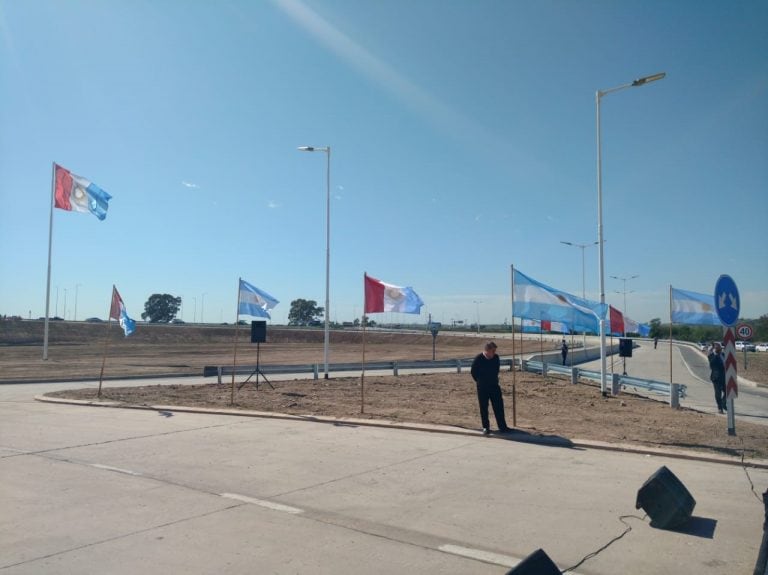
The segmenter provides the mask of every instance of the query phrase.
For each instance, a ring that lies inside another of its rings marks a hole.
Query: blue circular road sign
[[[715,303],[717,314],[723,325],[730,327],[735,325],[738,321],[740,308],[740,299],[737,287],[733,279],[727,275],[721,275],[718,279],[715,286]]]

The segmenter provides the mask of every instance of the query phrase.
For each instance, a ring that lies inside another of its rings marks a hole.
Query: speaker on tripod
[[[633,341],[631,338],[619,338],[619,357],[632,357]]]
[[[241,389],[245,384],[249,382],[254,375],[256,375],[255,386],[258,391],[259,387],[259,377],[263,378],[266,383],[273,389],[275,389],[260,369],[260,343],[266,342],[266,321],[262,320],[255,320],[251,322],[251,343],[257,343],[257,362],[254,370],[245,381],[240,384],[238,389]]]
[[[251,321],[251,343],[261,343],[266,342],[266,321],[261,320],[259,321]]]

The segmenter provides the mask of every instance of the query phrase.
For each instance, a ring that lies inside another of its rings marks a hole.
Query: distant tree
[[[356,327],[363,325],[372,327],[376,325],[375,321],[370,319],[370,317],[364,314],[363,319],[364,324],[361,324],[361,320],[359,318],[355,318],[353,325]]]
[[[169,294],[152,294],[145,304],[145,310],[141,315],[142,319],[148,320],[152,323],[167,323],[174,319],[180,308],[182,300],[180,297],[175,297]]]
[[[764,314],[759,318],[753,321],[752,326],[754,330],[753,341],[761,342],[764,341],[768,341],[768,314]]]
[[[288,325],[303,326],[313,325],[319,322],[319,318],[323,317],[324,311],[324,307],[318,307],[315,300],[296,299],[291,302],[288,318]]]
[[[661,329],[661,320],[658,318],[654,318],[650,320],[650,331],[649,335],[651,338],[662,337],[664,336]]]

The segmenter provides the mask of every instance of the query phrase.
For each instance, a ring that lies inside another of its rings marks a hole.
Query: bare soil
[[[172,385],[116,388],[106,378],[101,399],[131,405],[182,406],[252,410],[308,416],[379,419],[404,423],[432,423],[479,431],[480,423],[474,385],[467,372],[421,375],[340,377],[323,380],[272,381],[273,389],[262,380],[258,388],[252,382],[240,387],[244,377],[238,377],[235,387],[229,384]],[[736,456],[751,459],[768,459],[768,427],[740,422],[737,436],[728,436],[725,417],[684,409],[672,410],[666,403],[626,393],[613,397],[602,397],[597,386],[584,381],[573,386],[567,378],[503,371],[501,377],[507,422],[515,425],[518,435],[553,436],[564,441],[581,439]],[[147,326],[126,340],[113,324],[104,373],[113,377],[155,374],[201,374],[203,365],[232,365],[235,327]],[[4,322],[0,326],[0,381],[35,381],[98,377],[104,355],[105,325],[69,324],[78,328],[75,334],[63,324],[52,337],[48,361],[41,360],[40,333],[27,333],[25,345],[11,341],[23,337]],[[270,329],[267,343],[260,345],[262,364],[321,363],[323,358],[322,330],[307,331]],[[430,335],[367,333],[366,360],[432,359],[432,339]],[[438,335],[434,352],[437,359],[471,357],[479,351],[484,339]],[[332,362],[351,362],[361,360],[360,332],[333,332],[330,346]],[[254,364],[256,358],[246,327],[238,331],[238,364]],[[754,353],[750,357],[750,377],[765,383],[768,359]],[[555,349],[558,339],[553,337],[548,343],[525,339],[524,353]],[[96,392],[93,388],[50,393],[54,396],[96,400]],[[499,340],[501,355],[510,355],[510,340]]]

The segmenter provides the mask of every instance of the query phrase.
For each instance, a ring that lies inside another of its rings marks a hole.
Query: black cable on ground
[[[758,493],[756,492],[754,484],[748,472],[747,467],[745,464],[745,454],[744,441],[742,436],[740,438],[742,444],[741,455],[741,464],[748,481],[750,485],[751,490],[753,494],[758,501],[762,502],[762,499]]]
[[[562,575],[577,568],[590,559],[596,556],[614,543],[622,538],[633,529],[624,519],[627,518],[635,518],[644,521],[647,516],[647,514],[642,517],[639,517],[635,515],[624,515],[619,517],[619,519],[627,528],[619,535],[615,537],[598,549],[590,553],[584,557],[578,562],[572,566],[561,571]]]

